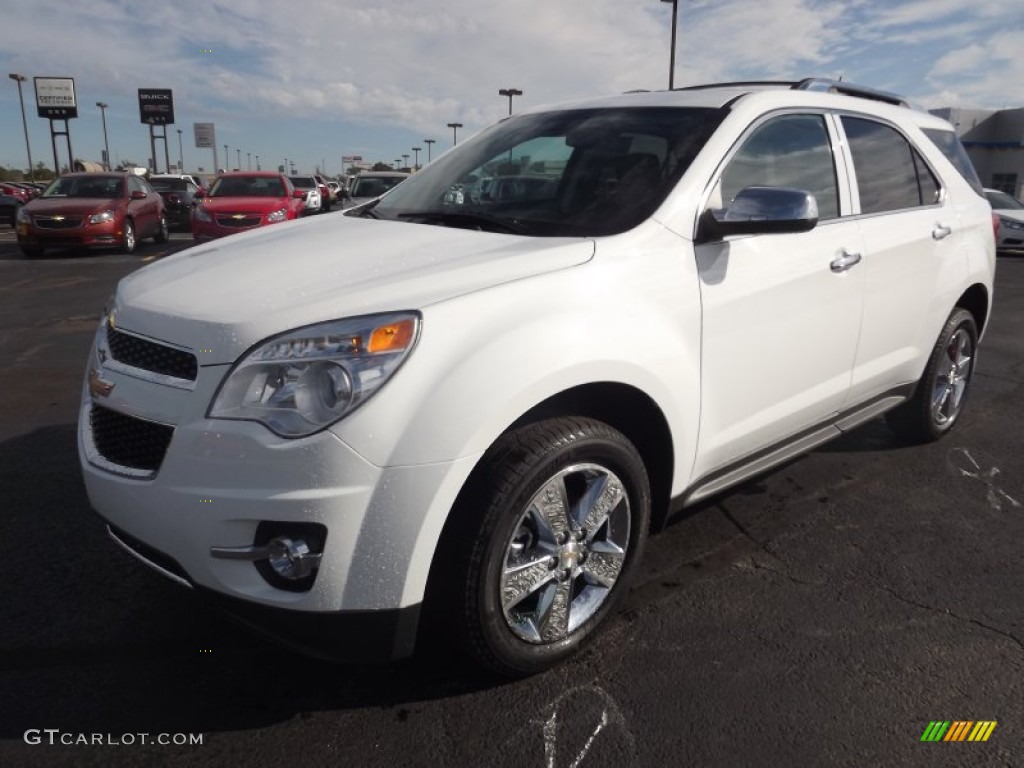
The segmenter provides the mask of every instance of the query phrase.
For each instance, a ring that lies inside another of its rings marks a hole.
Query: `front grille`
[[[198,366],[196,355],[178,349],[122,332],[107,325],[107,342],[113,359],[125,365],[160,374],[190,381],[196,381]]]
[[[64,217],[60,219],[47,216],[42,216],[38,215],[34,217],[34,222],[37,227],[44,229],[67,229],[80,227],[84,217],[76,216]]]
[[[261,217],[257,216],[248,216],[241,218],[235,218],[232,216],[217,216],[217,224],[222,227],[237,228],[253,227],[258,226],[261,222]]]
[[[133,417],[93,404],[90,414],[93,443],[98,453],[105,459],[114,464],[134,469],[157,472],[165,455],[174,431],[173,427]]]

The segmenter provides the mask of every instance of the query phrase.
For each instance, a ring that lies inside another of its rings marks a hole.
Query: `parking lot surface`
[[[331,666],[281,651],[234,625],[112,545],[87,502],[76,460],[75,427],[83,368],[100,309],[122,275],[191,243],[181,234],[162,247],[145,242],[135,254],[55,252],[39,260],[23,260],[9,230],[0,234],[0,542],[4,620],[0,625],[0,766],[234,765],[445,766],[611,766],[1024,765],[1024,257],[999,259],[994,310],[965,416],[949,438],[921,448],[898,445],[880,418],[815,452],[684,513],[650,542],[637,578],[618,615],[581,657],[549,673],[511,684],[485,676],[451,659],[423,656],[392,666]],[[921,734],[934,721],[997,721],[988,742],[922,743]],[[157,737],[199,734],[203,744],[158,744]]]

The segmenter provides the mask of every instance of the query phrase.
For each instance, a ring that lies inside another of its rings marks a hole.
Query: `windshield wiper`
[[[499,231],[514,234],[527,234],[528,228],[524,226],[517,220],[511,220],[480,213],[444,211],[436,211],[411,212],[398,214],[397,218],[403,220],[416,221],[420,223],[433,224],[485,231]]]

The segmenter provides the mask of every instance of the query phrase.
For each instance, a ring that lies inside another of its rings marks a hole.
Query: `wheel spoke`
[[[568,505],[566,490],[563,477],[557,476],[548,482],[534,498],[533,506],[536,510],[539,524],[546,528],[552,541],[557,541],[569,530]]]
[[[623,552],[613,550],[609,545],[599,550],[595,547],[591,552],[586,561],[581,567],[584,574],[592,582],[608,588],[612,588],[620,573],[625,557]]]
[[[607,475],[603,475],[599,481],[594,482],[581,501],[581,513],[586,513],[582,521],[582,527],[587,533],[588,540],[592,540],[594,535],[601,527],[615,508],[622,500],[624,493],[622,487],[618,482]]]
[[[572,583],[571,578],[564,581],[558,582],[543,596],[538,614],[537,628],[542,642],[552,642],[564,638],[568,633]]]
[[[554,577],[555,573],[548,564],[549,557],[545,556],[541,559],[510,567],[503,572],[501,589],[503,606],[506,612],[535,592]]]

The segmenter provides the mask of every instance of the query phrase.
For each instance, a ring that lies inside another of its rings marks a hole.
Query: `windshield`
[[[290,178],[295,187],[302,189],[311,189],[318,186],[316,181],[312,177],[292,176]]]
[[[1017,210],[1024,209],[1024,203],[1022,203],[1010,195],[1004,192],[996,190],[992,190],[985,193],[990,204],[993,209],[1010,209]]]
[[[206,197],[285,197],[286,193],[283,182],[280,177],[250,176],[225,176],[217,179]]]
[[[42,196],[46,198],[63,197],[109,199],[123,196],[123,181],[120,177],[104,176],[73,177],[62,177],[54,181],[46,190]]]
[[[352,197],[370,198],[382,195],[389,190],[393,188],[406,179],[404,176],[394,177],[373,176],[369,175],[364,176],[360,175],[354,182],[350,193]]]
[[[155,178],[150,180],[151,185],[158,191],[182,191],[187,190],[187,182],[183,179],[157,179]]]
[[[605,235],[627,231],[651,215],[681,177],[726,113],[718,108],[590,108],[510,117],[454,149],[394,189],[371,208],[357,209],[355,215],[546,236]]]

